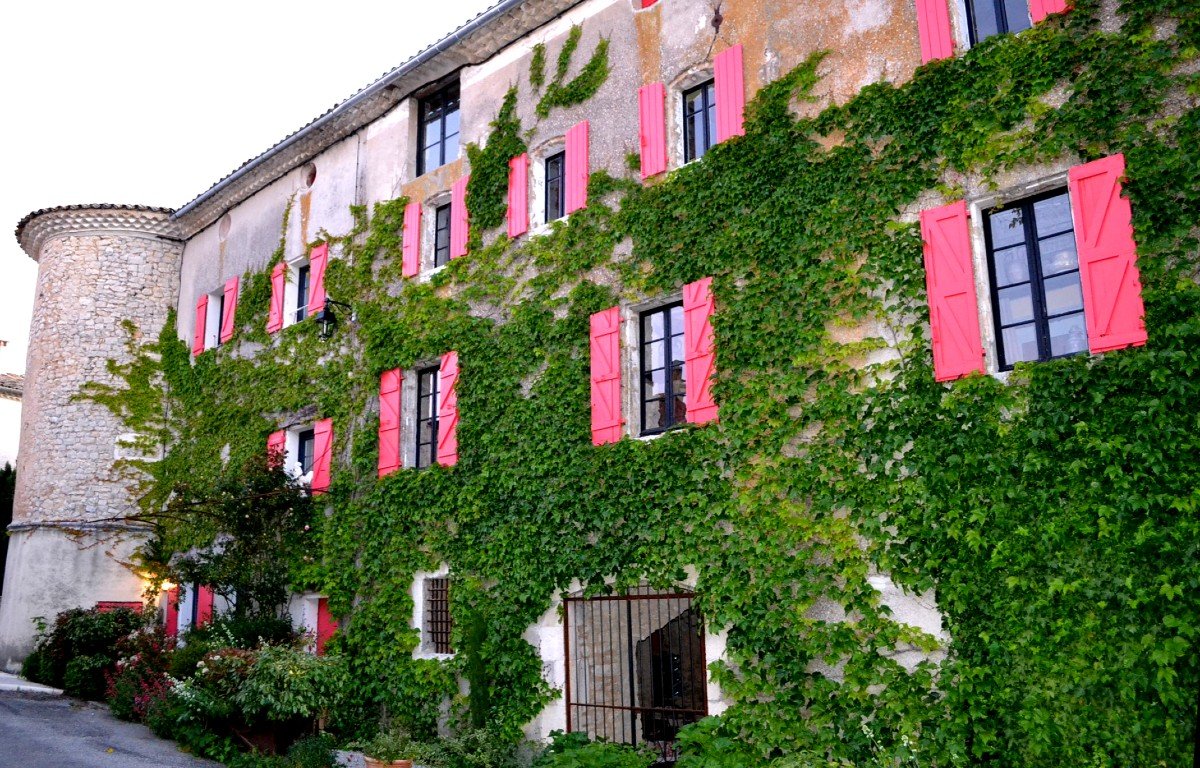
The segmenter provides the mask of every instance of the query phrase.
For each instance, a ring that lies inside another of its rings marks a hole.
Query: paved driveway
[[[0,768],[34,768],[40,766],[60,768],[216,768],[219,764],[195,758],[180,752],[174,743],[157,738],[146,727],[117,720],[102,705],[79,702],[65,697],[41,697],[6,691],[0,693]]]

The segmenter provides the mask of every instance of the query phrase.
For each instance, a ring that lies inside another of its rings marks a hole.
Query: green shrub
[[[170,688],[167,672],[175,644],[173,638],[167,637],[161,625],[152,629],[134,633],[119,641],[116,646],[118,658],[115,668],[106,673],[106,699],[114,715],[122,720],[143,721],[151,703],[167,695]]]
[[[584,733],[567,733],[556,731],[551,734],[551,743],[547,748],[533,763],[534,768],[649,768],[656,760],[655,754],[647,750],[603,741],[589,741]]]
[[[67,663],[63,678],[62,687],[66,694],[90,700],[99,700],[104,698],[106,683],[104,673],[114,664],[111,655],[97,654],[72,657]]]
[[[486,729],[472,729],[463,731],[452,737],[431,744],[422,758],[426,764],[435,768],[514,768],[518,765],[515,746],[512,741],[493,731]]]
[[[35,650],[22,661],[21,676],[33,682],[48,684],[52,684],[52,671],[50,667],[48,654],[40,650]]]
[[[61,688],[70,695],[91,699],[102,699],[106,689],[105,672],[112,669],[117,659],[117,642],[145,625],[147,620],[143,614],[127,609],[118,609],[105,612],[93,609],[70,609],[57,615],[53,624],[48,627],[40,627],[32,660],[22,666],[30,680]]]
[[[337,764],[334,750],[338,747],[335,739],[327,734],[321,734],[298,740],[287,753],[288,764],[289,768],[334,768]]]
[[[295,718],[324,720],[343,698],[349,685],[349,677],[342,656],[316,656],[301,650],[282,646],[266,646],[261,649],[233,698],[248,721],[259,719],[282,722]]]

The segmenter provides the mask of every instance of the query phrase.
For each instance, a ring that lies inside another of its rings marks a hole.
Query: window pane
[[[656,340],[663,338],[664,317],[662,312],[657,312],[644,316],[643,321],[643,341]]]
[[[663,369],[648,372],[647,377],[649,384],[648,394],[651,396],[657,396],[665,394],[666,390],[666,370]]]
[[[682,305],[676,305],[670,308],[670,318],[672,335],[681,335],[683,332],[683,309]]]
[[[1002,330],[1002,337],[1004,362],[1010,366],[1016,362],[1038,360],[1039,354],[1035,328],[1033,324],[1028,324]]]
[[[679,362],[684,360],[684,340],[681,334],[672,335],[671,344],[671,360],[674,362]]]
[[[664,356],[666,342],[664,339],[650,343],[647,347],[647,369],[656,369],[664,367],[666,363]]]
[[[1051,316],[1075,310],[1082,310],[1082,295],[1079,275],[1076,271],[1050,278],[1045,281],[1046,313]]]
[[[998,292],[1001,323],[1004,325],[1033,320],[1034,316],[1033,312],[1032,293],[1029,284],[1002,289]]]
[[[666,424],[666,402],[664,398],[655,398],[645,402],[644,408],[645,414],[645,421],[644,430],[648,430],[662,429]]]
[[[993,247],[997,249],[1025,241],[1025,234],[1022,222],[1022,212],[1020,208],[1014,208],[993,213],[989,216],[990,230]]]
[[[1049,320],[1049,331],[1052,357],[1087,351],[1088,343],[1084,315],[1080,313]]]
[[[460,114],[456,105],[454,107],[446,110],[444,116],[444,135],[447,137],[453,136],[457,137],[460,131]],[[449,151],[447,155],[449,158]]]
[[[1008,32],[1013,33],[1021,31],[1030,28],[1031,22],[1027,0],[1003,0],[1003,4],[1005,12]]]
[[[1035,202],[1033,206],[1036,228],[1038,236],[1044,236],[1066,231],[1072,230],[1073,228],[1068,196],[1064,193],[1056,196]]]
[[[685,368],[681,363],[671,368],[671,378],[672,392],[677,395],[683,395],[686,391]]]
[[[1068,233],[1039,241],[1039,249],[1041,253],[1041,264],[1043,276],[1047,276],[1077,269],[1078,265],[1075,242],[1074,233]]]
[[[424,163],[423,168],[426,172],[441,166],[440,157],[441,141],[430,144],[425,148],[423,159]]]
[[[455,132],[446,136],[444,140],[444,162],[448,163],[458,159],[460,151],[459,133]]]
[[[425,467],[432,466],[434,462],[433,446],[430,444],[420,446],[418,450],[417,462],[416,463],[418,467]]]
[[[995,1],[991,0],[973,0],[970,11],[973,19],[973,42],[977,43],[988,37],[1000,33],[999,21],[997,17]]]
[[[997,283],[1000,287],[1029,281],[1028,258],[1026,246],[1023,244],[1002,250],[996,253],[994,258]]]

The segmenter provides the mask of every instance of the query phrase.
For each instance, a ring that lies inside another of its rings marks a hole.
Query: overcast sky
[[[4,105],[0,199],[0,233],[12,233],[18,220],[33,209],[69,204],[112,203],[180,207],[228,173],[488,7],[495,0],[440,0],[429,4],[412,0],[388,3],[345,0],[334,3],[264,0],[187,3],[142,0],[14,2],[0,4],[0,104]],[[37,266],[8,234],[0,234],[0,341],[0,372],[24,372]],[[18,425],[6,409],[0,412],[0,463],[15,454]]]

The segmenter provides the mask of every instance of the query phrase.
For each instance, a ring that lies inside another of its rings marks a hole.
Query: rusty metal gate
[[[634,745],[648,744],[660,755],[659,766],[672,765],[676,758],[675,740],[679,729],[707,715],[707,678],[702,617],[693,606],[691,592],[661,592],[642,586],[625,594],[590,598],[575,597],[565,598],[566,687],[567,731],[588,733],[589,737]]]

